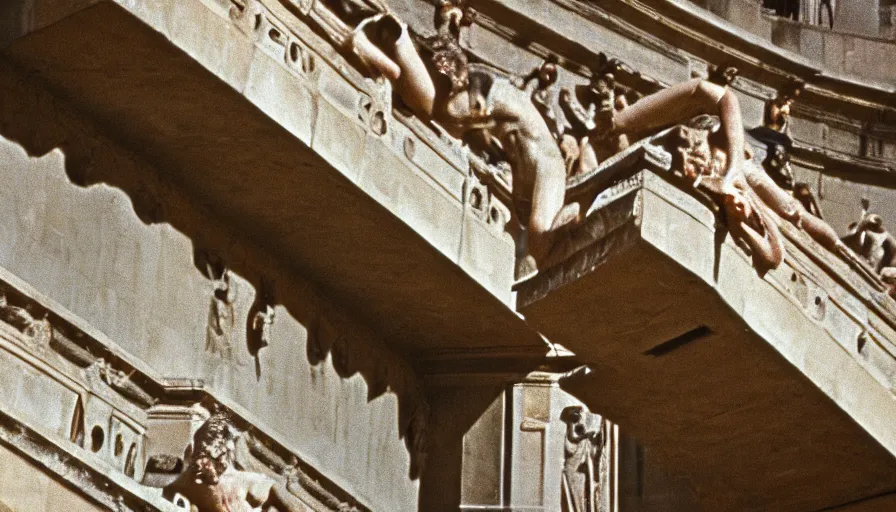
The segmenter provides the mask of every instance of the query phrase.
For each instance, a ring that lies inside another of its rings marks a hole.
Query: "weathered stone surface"
[[[322,360],[308,361],[315,348],[308,344],[308,325],[314,325],[313,315],[327,314],[316,307],[295,308],[293,301],[315,303],[313,295],[290,295],[290,309],[280,308],[272,331],[276,344],[260,351],[256,362],[246,348],[246,322],[255,291],[250,283],[235,275],[235,323],[232,327],[233,352],[226,359],[206,352],[205,333],[212,285],[194,265],[190,241],[167,225],[144,225],[134,214],[125,195],[104,185],[80,190],[65,177],[63,153],[57,151],[39,158],[30,158],[16,145],[4,140],[2,148],[6,184],[20,193],[4,199],[5,217],[2,265],[89,321],[164,376],[203,378],[210,388],[262,417],[309,461],[377,508],[411,508],[416,501],[416,485],[408,476],[408,456],[398,424],[399,399],[387,393],[370,402],[371,377],[338,373],[358,368],[359,361],[336,370],[328,351],[321,353]],[[345,352],[365,350],[357,334],[345,332],[353,346],[340,349],[338,357],[356,357]],[[17,402],[3,406],[26,413],[25,404],[47,403],[21,395]],[[357,458],[375,453],[380,465],[358,465]],[[392,389],[402,389],[400,366],[393,366]],[[3,375],[23,387],[27,382],[6,371]],[[361,365],[378,365],[376,357]],[[389,459],[392,471],[382,471]]]
[[[228,204],[227,209],[211,206],[217,215],[252,233],[254,238],[273,250],[288,253],[291,261],[365,316],[381,319],[395,318],[418,302],[423,282],[439,282],[438,292],[447,284],[461,295],[464,285],[456,266],[463,260],[475,277],[501,296],[490,299],[488,319],[507,314],[509,295],[514,244],[500,226],[484,226],[496,231],[490,236],[501,240],[500,253],[491,252],[490,261],[503,260],[501,267],[470,261],[468,252],[461,258],[461,207],[459,183],[476,180],[456,168],[446,181],[445,171],[456,165],[450,155],[442,156],[438,172],[409,166],[403,150],[403,130],[388,130],[383,137],[368,135],[355,141],[363,148],[350,157],[343,150],[320,151],[334,160],[332,166],[301,142],[304,133],[280,114],[285,96],[323,89],[338,81],[357,98],[331,110],[325,94],[315,96],[316,105],[299,118],[316,120],[311,148],[344,131],[357,133],[360,99],[374,89],[304,25],[292,22],[289,39],[303,45],[310,41],[325,54],[315,53],[316,71],[307,77],[292,71],[293,81],[283,82],[260,70],[285,68],[286,48],[276,57],[270,56],[267,31],[259,34],[252,67],[265,77],[256,88],[251,80],[242,94],[295,132],[287,132],[159,35],[119,8],[107,3],[67,18],[52,37],[20,41],[10,52],[19,61],[43,70],[48,80],[73,86],[65,95],[82,107],[95,108],[102,125],[112,126],[125,144],[137,148],[167,176],[208,205]],[[406,303],[396,309],[380,310],[388,303],[373,300],[372,291],[399,297],[391,275],[429,267],[440,268],[441,278],[407,278]],[[97,40],[83,48],[84,63],[72,62],[64,43],[77,28],[94,22],[104,26]],[[379,183],[346,158],[359,158],[368,165],[381,161],[385,153],[394,164],[380,174],[409,190],[403,196]],[[116,70],[117,79],[94,87],[77,69],[88,62]],[[426,202],[439,222],[421,216],[424,212],[403,203],[406,198],[422,197],[430,190],[448,190],[439,202]],[[103,49],[101,41],[124,36],[143,54],[139,60],[125,50],[116,56]],[[388,209],[402,216],[414,212],[406,221],[434,244],[410,245],[401,242],[409,232],[406,224],[395,223]],[[397,325],[384,337],[393,338],[440,336],[441,329],[420,329],[398,335]],[[203,23],[232,25],[225,9],[206,10]],[[501,332],[485,320],[477,325],[482,334],[466,333],[464,338],[485,340]],[[444,304],[472,319],[483,314],[484,309],[465,306],[465,302]],[[154,60],[166,69],[164,76],[134,62]],[[229,121],[244,116],[239,134],[234,134]],[[282,225],[297,226],[284,238],[274,227]],[[219,69],[222,63],[211,60],[200,64],[211,70]],[[256,179],[252,187],[245,187],[247,168]],[[369,273],[370,268],[390,268],[378,277]],[[445,295],[437,293],[429,303],[445,302]],[[228,141],[226,156],[219,151],[222,139]],[[183,106],[170,98],[193,98]],[[350,235],[343,227],[354,226],[358,232]],[[239,196],[245,200],[244,208],[233,201]],[[359,245],[369,249],[361,253],[353,254]],[[439,315],[434,310],[428,317],[435,322]],[[209,59],[226,56],[195,54]],[[303,109],[299,99],[290,108]],[[321,192],[297,194],[297,190]],[[280,19],[266,12],[267,19]],[[147,96],[135,101],[135,94]],[[355,275],[345,273],[355,267]]]
[[[690,478],[701,507],[710,510],[749,510],[769,507],[815,509],[892,490],[896,435],[886,418],[896,414],[890,375],[896,363],[890,354],[872,362],[852,344],[863,330],[878,326],[891,333],[892,316],[872,307],[874,291],[844,290],[833,276],[851,271],[836,265],[821,271],[812,260],[790,250],[785,265],[759,278],[742,252],[716,228],[715,218],[699,202],[656,175],[645,171],[642,184],[626,195],[595,210],[583,228],[594,236],[564,263],[523,284],[519,290],[522,309],[529,322],[597,368],[593,375],[569,383],[567,389],[644,441],[669,466]],[[865,305],[857,305],[853,293],[865,298]]]
[[[11,187],[0,189],[0,263],[112,339],[158,376],[159,386],[186,394],[202,378],[211,394],[252,416],[250,423],[283,441],[273,455],[256,442],[255,459],[271,460],[266,471],[289,471],[292,453],[374,509],[453,509],[457,504],[528,507],[558,503],[558,465],[548,462],[504,473],[492,466],[481,483],[464,473],[467,433],[496,418],[494,398],[509,381],[540,363],[545,347],[533,326],[571,347],[600,371],[572,388],[596,410],[639,432],[677,477],[663,476],[633,508],[670,510],[828,507],[892,491],[893,458],[893,303],[789,226],[781,228],[792,241],[785,265],[759,279],[734,244],[721,241],[716,218],[690,197],[648,172],[590,186],[599,198],[560,272],[548,270],[519,290],[530,324],[515,316],[510,285],[515,254],[506,189],[465,150],[424,124],[393,110],[389,85],[365,77],[297,15],[295,1],[36,2],[32,18],[17,1],[2,33],[24,35],[4,51],[0,81],[10,102],[0,115],[1,159]],[[871,193],[886,203],[894,150],[892,88],[820,71],[821,67],[672,4],[624,2],[605,5],[566,0],[517,3],[481,0],[482,15],[465,43],[474,57],[519,75],[554,51],[562,56],[561,85],[582,84],[602,51],[624,59],[619,82],[642,94],[724,63],[741,65],[743,79],[734,82],[748,125],[760,122],[762,106],[786,78],[805,77],[811,86],[794,115],[797,163],[816,186],[823,205],[843,205]],[[516,461],[556,452],[558,412],[539,389],[523,389],[510,409],[506,457]],[[65,389],[41,395],[62,415],[40,415],[29,378],[2,374],[14,394],[0,402],[62,435],[78,404]],[[175,457],[195,425],[158,407],[148,413],[146,453]],[[148,400],[108,361],[87,363],[96,379],[135,403]],[[431,33],[431,3],[395,0],[397,11],[421,33]],[[486,376],[455,386],[429,386],[425,400],[418,372],[444,374],[471,369]],[[817,59],[837,59],[841,50],[803,36],[792,44]],[[115,408],[88,409],[94,427]],[[129,431],[110,424],[110,432],[142,437],[140,421]],[[841,175],[848,178],[830,195],[822,189]],[[431,463],[417,482],[427,441]],[[662,475],[651,460],[647,475]],[[20,343],[41,345],[32,335]]]

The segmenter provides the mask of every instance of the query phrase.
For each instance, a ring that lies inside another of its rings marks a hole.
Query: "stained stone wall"
[[[51,479],[39,468],[0,444],[0,512],[37,511],[51,511],[64,510],[68,512],[92,512],[104,509],[88,500],[78,493]]]
[[[149,364],[161,376],[200,379],[222,400],[236,403],[258,417],[302,458],[375,510],[414,510],[417,502],[417,481],[411,478],[411,458],[405,442],[408,415],[399,413],[404,401],[417,408],[413,374],[404,362],[320,298],[309,285],[272,269],[268,277],[276,282],[285,305],[276,305],[270,345],[253,355],[247,345],[248,324],[257,294],[254,285],[235,271],[231,272],[232,324],[225,318],[231,350],[222,350],[208,334],[215,282],[199,267],[193,242],[168,224],[145,224],[135,215],[130,199],[123,192],[102,184],[84,188],[72,183],[66,173],[66,153],[58,149],[43,155],[29,156],[21,146],[4,138],[0,145],[0,265],[97,328],[130,353]],[[231,239],[230,253],[244,254],[243,269],[252,260],[252,250]],[[381,365],[384,378],[376,383],[354,358],[369,366]]]

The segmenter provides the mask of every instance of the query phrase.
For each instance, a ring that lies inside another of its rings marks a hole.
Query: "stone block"
[[[359,186],[372,197],[385,206],[452,261],[457,262],[461,233],[462,205],[448,195],[439,185],[392,153],[390,149],[374,138],[369,137],[364,146],[364,153],[361,165],[363,170],[358,182]]]
[[[0,511],[6,507],[13,512],[24,511],[98,512],[106,508],[92,502],[67,486],[51,478],[37,466],[0,444]]]
[[[245,35],[228,19],[210,9],[202,2],[172,2],[170,21],[167,31],[162,31],[180,48],[236,90],[244,90],[255,51],[253,40]]]
[[[259,108],[305,144],[311,146],[312,131],[315,109],[315,99],[306,85],[287,69],[285,62],[279,62],[260,49],[256,49],[243,95]]]
[[[312,149],[328,161],[327,162],[353,182],[358,180],[362,163],[363,151],[359,150],[366,144],[367,133],[364,127],[328,102],[321,98],[317,101],[317,111],[315,119]],[[348,152],[347,147],[358,148]]]

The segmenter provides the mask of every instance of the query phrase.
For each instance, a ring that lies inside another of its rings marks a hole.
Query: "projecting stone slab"
[[[578,234],[579,246],[565,261],[519,286],[519,302],[528,322],[593,365],[594,372],[566,383],[568,390],[642,440],[667,466],[688,479],[705,510],[816,510],[892,491],[896,486],[896,400],[893,394],[892,318],[878,306],[879,295],[858,281],[846,265],[819,249],[807,252],[802,232],[785,232],[800,245],[788,243],[785,264],[759,277],[748,258],[717,225],[716,218],[705,205],[658,173],[642,171],[599,198]]]
[[[31,28],[46,27],[17,39],[4,54],[18,66],[39,76],[55,94],[94,117],[101,129],[158,167],[163,179],[171,181],[231,225],[303,273],[378,328],[383,337],[419,351],[457,346],[458,339],[470,346],[505,345],[543,346],[539,337],[513,314],[511,287],[515,244],[503,227],[509,216],[504,205],[486,195],[484,204],[471,205],[467,192],[482,185],[471,171],[464,152],[442,142],[437,133],[416,120],[393,116],[389,89],[363,76],[281,2],[252,2],[242,10],[235,2],[190,0],[186,2],[93,2],[41,5],[46,14]],[[79,42],[78,53],[69,51],[73,39]]]

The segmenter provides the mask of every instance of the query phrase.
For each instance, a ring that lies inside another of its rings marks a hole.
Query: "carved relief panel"
[[[559,374],[535,373],[523,382],[512,386],[503,393],[464,436],[461,505],[461,510],[561,510],[567,512],[616,512],[618,508],[616,493],[618,473],[617,428],[599,415],[592,413],[582,404],[561,390],[558,385]]]

